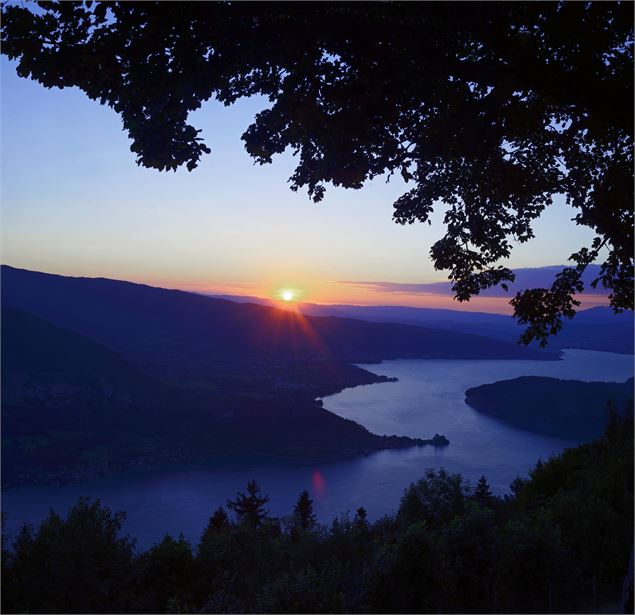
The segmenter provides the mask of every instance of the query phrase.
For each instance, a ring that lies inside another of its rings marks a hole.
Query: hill
[[[268,306],[227,301],[189,293],[106,279],[76,278],[26,271],[4,266],[2,270],[2,303],[29,312],[102,343],[131,361],[164,378],[204,382],[227,388],[233,384],[240,390],[255,385],[282,389],[304,384],[312,385],[311,396],[333,392],[331,366],[349,363],[367,363],[396,358],[516,359],[554,360],[558,353],[529,350],[505,341],[457,332],[390,323],[384,324],[344,318],[307,316]]]
[[[206,391],[168,385],[129,363],[112,350],[80,334],[59,327],[38,317],[13,308],[3,307],[2,312],[2,468],[4,486],[34,482],[67,481],[91,475],[115,472],[131,467],[214,458],[220,455],[238,457],[258,455],[303,459],[344,457],[374,450],[422,445],[427,441],[399,437],[375,436],[361,426],[327,411],[317,402],[287,395],[278,397],[230,394],[222,391]]]
[[[350,305],[301,303],[298,308],[304,315],[319,316],[333,316],[365,320],[371,322],[390,322],[448,330],[494,338],[517,343],[524,329],[512,317],[500,314],[448,309],[411,307],[394,305]],[[553,350],[573,348],[630,354],[634,353],[635,330],[633,312],[629,310],[616,315],[609,306],[599,306],[580,310],[572,320],[565,320],[561,331],[549,339],[548,348]],[[482,291],[479,296],[490,297],[512,297],[519,291],[530,288],[549,288],[564,265],[518,269],[513,270],[517,278],[506,291],[499,286]],[[451,282],[441,282],[414,284],[409,283],[349,281],[342,283],[357,287],[367,288],[388,296],[392,293],[429,294],[450,298],[454,295]],[[600,265],[590,264],[582,276],[585,287],[590,295],[608,297],[608,291],[600,286],[593,290],[590,283],[600,275]],[[260,298],[226,295],[219,296],[233,301],[272,304],[270,300]]]
[[[34,396],[45,395],[44,389],[38,393],[33,383],[31,390],[26,385],[26,377],[41,383],[59,383],[72,380],[76,386],[89,385],[95,387],[94,393],[98,392],[107,398],[132,400],[136,390],[144,389],[148,393],[156,384],[140,370],[129,365],[116,353],[82,335],[57,327],[42,319],[13,308],[2,307],[2,339],[1,352],[3,373],[14,377],[3,388],[3,404],[20,403],[29,392]],[[58,387],[61,396],[63,387]]]
[[[466,403],[475,409],[517,427],[528,431],[565,439],[586,442],[601,436],[605,429],[608,417],[607,404],[611,399],[618,412],[623,412],[633,399],[633,378],[623,383],[599,382],[587,382],[540,377],[521,377],[471,388],[466,391]]]
[[[489,337],[516,343],[524,329],[511,317],[507,315],[442,309],[395,306],[368,306],[304,304],[299,308],[305,315],[348,317],[374,322],[391,322],[433,328]],[[565,321],[561,332],[549,339],[547,348],[553,350],[574,348],[630,354],[634,353],[634,326],[633,313],[629,311],[617,315],[608,307],[599,306],[578,312],[572,321]]]

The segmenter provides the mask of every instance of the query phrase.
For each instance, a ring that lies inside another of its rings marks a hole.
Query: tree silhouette
[[[313,513],[313,502],[311,499],[307,490],[303,490],[300,495],[294,507],[293,514],[296,522],[302,529],[308,529],[314,526],[316,522],[316,519]]]
[[[200,556],[204,551],[206,556],[208,555],[207,551],[213,551],[216,547],[216,540],[217,535],[231,526],[228,515],[222,506],[216,509],[210,518],[207,525],[203,530],[198,547],[198,552]]]
[[[234,500],[228,500],[227,504],[228,508],[234,512],[239,522],[244,523],[253,527],[259,527],[268,516],[268,512],[264,507],[269,501],[269,495],[262,496],[260,492],[260,486],[256,480],[251,480],[247,483],[246,490],[246,494],[239,492]]]
[[[484,475],[479,478],[479,479],[473,495],[473,499],[481,506],[490,506],[494,498],[492,493],[488,481]]]
[[[88,613],[101,611],[122,613],[130,609],[133,591],[135,559],[134,555],[135,545],[130,536],[121,534],[122,525],[126,515],[122,512],[113,512],[96,500],[82,497],[70,508],[65,519],[51,510],[36,532],[24,525],[14,544],[14,568],[7,580],[9,590],[15,590],[10,598],[18,602],[10,608],[4,601],[6,596],[3,589],[3,612],[78,612]],[[12,580],[12,575],[17,575],[18,581]]]
[[[213,531],[217,532],[227,528],[229,525],[229,519],[227,514],[222,506],[216,509],[210,518],[208,525],[206,530]]]
[[[426,470],[423,477],[409,486],[402,497],[397,517],[403,522],[424,521],[431,526],[437,525],[450,519],[464,511],[466,497],[469,495],[469,486],[459,474],[450,474],[445,468],[441,468],[437,471],[431,468]]]
[[[262,165],[289,147],[298,157],[298,165],[290,180],[292,189],[306,188],[314,202],[323,199],[326,184],[357,189],[374,176],[398,174],[414,186],[393,204],[397,223],[429,222],[433,209],[443,203],[446,234],[430,251],[435,268],[448,270],[457,300],[464,301],[488,287],[513,281],[514,273],[499,262],[509,257],[514,241],[524,243],[533,237],[532,224],[559,193],[577,210],[572,222],[591,228],[596,238],[569,257],[573,264],[558,275],[550,288],[525,290],[510,301],[520,322],[529,325],[521,341],[539,340],[542,344],[575,314],[585,266],[602,258],[601,272],[593,284],[608,288],[614,310],[633,309],[633,224],[632,7],[628,2],[543,2],[437,3],[366,2],[277,3],[225,2],[107,2],[63,3],[39,3],[36,12],[17,4],[2,4],[2,52],[18,62],[18,75],[35,79],[46,87],[76,86],[121,115],[139,164],[161,170],[194,169],[209,148],[186,118],[212,96],[228,106],[243,96],[265,95],[271,103],[242,134],[248,153]]]
[[[369,526],[367,518],[367,510],[363,507],[359,507],[356,512],[353,522],[354,527],[361,531],[366,531]]]
[[[195,571],[195,564],[191,546],[181,534],[176,540],[168,534],[162,540],[142,555],[140,559],[141,577],[140,581],[142,590],[148,594],[151,601],[149,605],[152,610],[159,613],[175,611],[166,609],[170,603],[178,602],[180,597],[189,596],[189,591]]]

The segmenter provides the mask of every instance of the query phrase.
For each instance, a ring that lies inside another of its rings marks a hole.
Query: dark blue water
[[[443,466],[474,481],[485,473],[495,491],[502,494],[517,475],[525,475],[539,458],[545,459],[576,443],[537,435],[515,429],[478,413],[464,403],[464,391],[473,386],[525,375],[539,375],[590,381],[623,381],[633,375],[633,356],[570,349],[559,362],[506,361],[407,360],[390,361],[368,367],[374,372],[398,377],[400,381],[354,388],[324,399],[324,406],[340,415],[357,421],[377,433],[430,437],[436,432],[446,435],[452,443],[442,450],[428,447],[396,451],[385,451],[343,462],[311,466],[246,464],[241,465],[173,466],[84,481],[75,485],[20,488],[3,493],[2,508],[8,515],[7,531],[15,532],[22,521],[39,522],[51,507],[62,513],[81,495],[99,498],[109,507],[128,512],[125,529],[138,538],[140,547],[147,547],[168,532],[175,535],[181,532],[190,540],[197,540],[213,509],[235,495],[250,478],[256,478],[271,497],[270,510],[275,515],[289,514],[300,491],[306,488],[311,492],[319,519],[325,523],[340,514],[364,506],[372,519],[394,511],[405,486],[421,476],[426,468]]]

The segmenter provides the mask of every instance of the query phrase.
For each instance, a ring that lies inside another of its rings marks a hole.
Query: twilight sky
[[[115,112],[88,99],[80,90],[46,89],[15,74],[14,63],[1,58],[2,174],[2,262],[13,266],[67,275],[101,276],[189,290],[273,297],[279,288],[299,288],[307,301],[326,303],[395,304],[506,312],[506,298],[484,297],[463,305],[450,301],[446,294],[424,293],[414,285],[446,280],[443,272],[434,271],[428,255],[431,244],[442,235],[441,207],[431,225],[400,226],[392,223],[392,203],[404,190],[403,182],[393,177],[388,185],[381,177],[357,191],[329,188],[322,204],[313,204],[304,193],[291,193],[286,182],[294,167],[290,153],[277,158],[272,165],[254,166],[239,137],[266,100],[246,99],[228,108],[210,101],[194,115],[193,123],[213,150],[193,172],[162,173],[136,166],[128,139]],[[564,263],[570,254],[591,241],[592,234],[569,223],[573,211],[560,202],[535,223],[537,239],[516,249],[509,264],[513,267],[537,267]],[[385,283],[399,284],[387,293]]]

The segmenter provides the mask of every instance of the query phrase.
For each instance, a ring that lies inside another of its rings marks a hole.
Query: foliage
[[[297,502],[294,507],[294,519],[297,525],[304,530],[312,528],[316,523],[316,518],[313,512],[313,502],[311,499],[307,490],[303,490],[300,495]]]
[[[194,551],[186,539],[167,537],[145,552],[134,552],[130,538],[120,536],[122,516],[87,500],[80,500],[64,520],[52,512],[36,531],[26,526],[3,550],[3,612],[200,612],[204,613],[401,612],[589,612],[602,604],[618,605],[623,578],[628,568],[633,540],[633,414],[614,415],[603,438],[537,464],[526,480],[516,481],[515,490],[503,499],[493,494],[484,476],[472,491],[460,475],[431,470],[406,490],[397,514],[370,523],[364,508],[359,507],[353,520],[343,514],[328,528],[313,522],[304,527],[297,520],[313,518],[307,491],[297,499],[307,516],[291,517],[287,525],[269,517],[256,524],[243,520],[231,521],[221,507],[213,513]],[[245,498],[263,501],[257,483],[250,481]]]
[[[281,576],[263,587],[256,600],[255,612],[270,613],[333,613],[346,611],[345,595],[341,588],[345,576],[343,567],[336,562],[333,567],[323,567],[319,573],[310,565],[305,568],[286,572]]]
[[[180,605],[183,599],[187,598],[186,602],[190,602],[192,597],[191,593],[192,579],[195,575],[195,562],[191,546],[182,535],[176,540],[167,534],[162,541],[140,556],[138,565],[141,572],[139,588],[146,598],[146,608],[155,612],[174,612],[175,606]]]
[[[263,496],[260,495],[260,487],[256,480],[252,480],[247,483],[246,493],[238,493],[235,500],[228,500],[227,504],[228,508],[234,512],[239,522],[247,524],[255,527],[260,527],[269,514],[264,507],[270,499],[267,495]]]
[[[495,499],[491,490],[488,481],[484,475],[479,478],[478,482],[472,497],[476,503],[483,507],[491,507]]]
[[[560,589],[566,589],[567,573],[572,574],[568,564],[572,563],[572,558],[567,555],[566,546],[563,542],[560,529],[548,511],[540,509],[534,514],[528,514],[518,519],[512,519],[504,528],[502,553],[498,568],[498,581],[497,585],[501,607],[513,610],[516,604],[524,603],[528,612],[554,612],[551,595],[553,585],[558,584]]]
[[[207,536],[221,531],[229,527],[230,524],[229,517],[222,506],[215,510],[211,517],[207,526],[203,533],[203,539]]]
[[[545,340],[575,314],[585,265],[602,257],[601,273],[594,283],[608,288],[614,310],[633,309],[633,222],[632,11],[628,2],[466,3],[458,9],[451,3],[271,3],[219,2],[88,2],[81,3],[41,2],[34,9],[11,3],[3,4],[2,52],[18,62],[18,74],[50,87],[78,86],[90,97],[120,113],[138,163],[158,170],[194,169],[209,149],[187,118],[211,97],[228,105],[245,96],[261,94],[271,103],[242,134],[248,153],[262,165],[290,147],[299,162],[290,180],[292,189],[306,188],[313,201],[323,200],[326,183],[356,189],[375,176],[397,174],[414,186],[394,202],[394,219],[402,225],[429,221],[434,208],[443,203],[446,234],[430,249],[435,268],[449,270],[456,296],[461,302],[491,286],[514,280],[514,273],[498,263],[510,255],[514,241],[524,243],[533,237],[532,224],[560,193],[576,211],[573,221],[596,233],[591,243],[570,256],[573,266],[563,270],[551,287],[520,292],[512,301],[519,322],[530,325],[521,341]]]
[[[430,469],[426,470],[424,477],[407,488],[402,498],[397,517],[407,523],[415,521],[422,521],[433,527],[437,527],[452,520],[455,516],[463,514],[466,499],[470,492],[469,486],[459,474],[450,474],[443,468],[437,471]]]
[[[14,589],[13,605],[3,604],[3,610],[13,612],[84,613],[92,612],[120,612],[133,609],[132,592],[136,571],[134,564],[134,542],[127,536],[119,536],[125,514],[112,512],[97,501],[92,502],[81,497],[64,520],[52,510],[36,531],[25,525],[16,539],[5,578]]]

